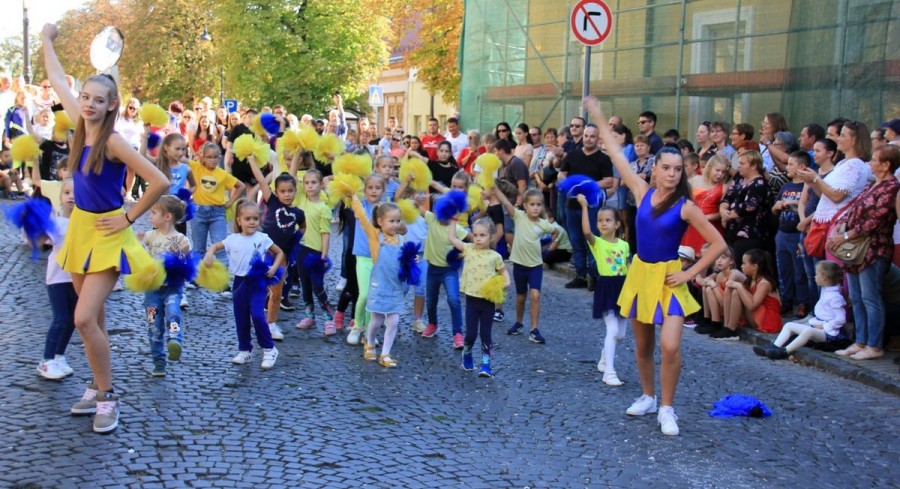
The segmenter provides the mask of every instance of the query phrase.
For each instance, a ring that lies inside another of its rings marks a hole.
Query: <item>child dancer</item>
[[[618,378],[614,366],[615,350],[618,342],[624,339],[629,321],[622,316],[617,301],[627,275],[627,260],[631,253],[627,241],[618,238],[622,235],[622,224],[617,210],[606,206],[599,209],[597,216],[597,227],[601,237],[594,236],[590,226],[587,200],[584,195],[578,195],[577,199],[582,208],[582,231],[596,263],[598,274],[597,283],[594,288],[593,307],[593,319],[602,318],[606,327],[606,334],[600,360],[597,365],[598,371],[603,372],[603,382],[611,386],[620,386],[624,383]]]
[[[513,274],[516,290],[516,322],[507,331],[507,335],[518,335],[523,331],[524,310],[527,292],[531,300],[530,317],[531,322],[529,340],[538,344],[544,344],[545,340],[538,328],[538,322],[540,307],[540,294],[542,282],[543,268],[540,240],[541,236],[548,233],[555,239],[558,233],[547,220],[541,218],[543,211],[543,195],[541,191],[533,188],[526,191],[523,201],[525,210],[516,209],[502,192],[495,190],[491,192],[501,203],[512,218],[514,227],[517,231],[514,236],[510,259],[513,264]]]
[[[144,300],[148,324],[148,335],[153,365],[151,377],[165,377],[167,361],[166,349],[169,361],[180,361],[182,349],[184,325],[182,321],[180,305],[184,290],[184,284],[172,284],[166,283],[158,290],[145,293]],[[185,205],[178,197],[171,195],[164,195],[152,206],[150,213],[150,223],[155,229],[143,234],[141,239],[151,255],[163,260],[165,254],[170,253],[182,258],[190,254],[191,248],[189,239],[175,229],[175,225],[184,217]],[[165,341],[168,331],[168,342]]]
[[[111,378],[109,338],[105,327],[104,304],[115,284],[120,272],[142,271],[152,267],[152,259],[135,237],[131,226],[169,188],[166,177],[113,130],[118,112],[118,89],[113,78],[107,75],[95,75],[86,80],[76,99],[67,86],[65,71],[58,60],[53,44],[58,36],[56,25],[46,24],[41,33],[47,77],[76,128],[71,147],[69,165],[74,178],[75,207],[72,212],[67,234],[57,257],[58,264],[71,275],[78,298],[74,317],[94,377],[81,399],[71,409],[72,414],[94,414],[93,431],[102,433],[110,432],[118,426],[118,398],[114,392]],[[126,170],[133,171],[150,184],[142,198],[126,212],[123,208],[124,199],[122,193]]]
[[[348,344],[355,345],[359,344],[361,336],[368,322],[366,311],[371,274],[373,269],[372,257],[366,235],[358,218],[357,217],[354,230],[353,253],[356,257],[356,270],[359,292],[355,304],[354,316],[355,324],[351,329],[346,340]],[[374,173],[366,177],[364,191],[365,200],[359,203],[365,211],[367,218],[372,222],[372,212],[375,206],[380,203],[385,191],[385,179],[379,173]]]
[[[233,364],[245,364],[250,360],[252,347],[250,332],[251,322],[255,331],[258,344],[263,350],[263,358],[261,368],[268,369],[273,367],[278,356],[278,351],[274,344],[264,313],[266,294],[266,287],[260,287],[247,278],[253,258],[257,256],[263,259],[266,252],[275,256],[274,261],[267,274],[268,278],[274,276],[278,267],[284,260],[284,254],[265,233],[259,232],[260,222],[260,211],[257,205],[242,198],[236,203],[234,227],[237,232],[210,247],[204,258],[204,266],[211,266],[215,253],[224,249],[228,256],[228,267],[234,277],[233,290],[233,306],[239,347],[239,351],[232,359]]]
[[[776,333],[782,329],[782,319],[780,313],[780,298],[776,287],[770,259],[767,252],[754,248],[743,255],[742,272],[733,271],[727,282],[724,303],[724,328],[710,335],[712,339],[731,341],[739,339],[737,329],[743,322],[766,333]]]
[[[418,285],[414,286],[413,313],[412,331],[419,335],[426,329],[426,324],[422,319],[426,302],[426,287],[428,268],[428,263],[424,255],[424,246],[427,239],[428,227],[424,217],[420,213],[415,222],[406,225],[407,231],[405,235],[405,239],[420,246],[417,264],[421,279]],[[425,194],[407,187],[397,191],[398,198],[412,199],[417,207],[421,209],[427,198]]]
[[[753,351],[758,355],[767,357],[771,359],[784,359],[810,341],[819,343],[843,340],[849,339],[841,330],[846,320],[846,302],[840,291],[843,275],[841,269],[836,263],[829,261],[821,261],[816,266],[815,282],[822,288],[819,300],[814,306],[814,315],[805,320],[786,323],[776,339],[772,344],[761,347],[754,346]],[[792,341],[788,342],[792,335],[797,335]]]
[[[708,323],[698,325],[694,331],[700,334],[711,334],[723,328],[724,316],[724,303],[726,291],[726,284],[735,266],[733,250],[729,246],[715,261],[715,272],[708,277],[701,280],[703,299],[703,305],[704,317],[709,319]]]
[[[354,195],[352,199],[352,208],[357,219],[366,235],[370,248],[373,266],[366,305],[366,309],[371,315],[371,321],[368,326],[364,348],[364,358],[368,361],[376,361],[376,335],[380,326],[385,325],[384,341],[381,354],[377,358],[378,363],[387,368],[396,368],[399,364],[391,356],[391,349],[396,336],[400,313],[404,308],[404,287],[399,277],[401,248],[405,240],[400,234],[402,227],[399,207],[392,203],[380,203],[373,210],[374,225],[368,218],[358,196]]]
[[[254,156],[250,155],[248,159],[254,178],[261,182],[260,189],[263,198],[266,204],[264,221],[262,227],[263,233],[270,237],[275,245],[284,252],[286,256],[291,256],[295,233],[299,230],[305,228],[305,215],[303,211],[293,206],[296,190],[296,181],[290,173],[282,173],[275,178],[274,193],[269,186],[269,180],[274,175],[274,171],[265,178],[256,162]],[[267,320],[270,332],[273,340],[282,341],[285,336],[277,323],[279,314],[285,275],[278,283],[269,287],[269,298],[267,310]]]
[[[74,332],[75,326],[73,321],[77,298],[70,274],[61,269],[56,260],[68,227],[69,217],[75,205],[73,180],[69,178],[62,181],[59,200],[59,211],[52,216],[57,232],[55,236],[50,237],[53,247],[48,259],[46,274],[47,289],[53,316],[51,324],[46,336],[43,358],[36,369],[43,378],[54,380],[61,379],[73,373],[66,360],[65,351]],[[42,196],[41,178],[35,178],[37,164],[32,169],[35,188],[33,199]]]
[[[163,138],[158,155],[154,157],[147,153],[147,143],[150,131],[148,126],[142,141],[141,154],[155,164],[159,170],[170,180],[169,194],[176,195],[179,189],[188,188],[193,193],[196,187],[194,176],[189,165],[181,161],[186,155],[186,141],[180,133],[170,133]],[[187,222],[177,222],[175,228],[179,233],[187,234]]]
[[[472,370],[474,366],[472,350],[476,339],[480,333],[481,340],[482,362],[478,376],[492,378],[492,353],[493,349],[492,336],[493,315],[495,308],[494,303],[483,297],[482,287],[488,279],[500,274],[504,280],[504,287],[508,288],[510,280],[501,256],[491,248],[492,238],[497,229],[490,218],[481,218],[472,225],[473,244],[465,243],[452,233],[448,233],[450,243],[463,254],[464,266],[460,282],[462,291],[466,297],[466,331],[462,356],[462,367],[466,370]],[[450,222],[454,225],[455,218]]]
[[[395,195],[401,184],[393,177],[394,173],[394,167],[396,159],[389,155],[381,155],[376,158],[374,167],[375,173],[377,173],[383,177],[385,181],[385,187],[386,189],[382,196],[382,202],[391,202],[395,200]]]
[[[207,243],[216,243],[225,239],[227,232],[227,227],[225,213],[227,208],[231,207],[244,192],[245,185],[223,169],[217,166],[222,152],[216,143],[206,143],[200,151],[201,161],[190,161],[189,166],[198,183],[193,195],[196,211],[191,223],[193,244],[193,251],[199,256],[205,256],[207,249]],[[224,250],[215,255],[217,260],[226,263],[227,258]],[[230,191],[230,197],[226,197],[226,190]]]

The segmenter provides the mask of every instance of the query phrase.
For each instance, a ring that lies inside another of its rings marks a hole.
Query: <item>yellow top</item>
[[[304,194],[299,200],[295,198],[294,204],[303,211],[306,222],[306,228],[301,241],[303,245],[313,250],[321,252],[323,247],[322,234],[331,234],[331,224],[332,212],[330,207],[322,201],[315,203],[311,202]]]
[[[193,195],[194,202],[198,205],[211,206],[224,206],[227,201],[225,195],[225,189],[232,190],[238,181],[235,177],[219,167],[210,170],[201,163],[192,159],[189,163],[190,168],[194,175],[197,187]]]
[[[429,211],[425,213],[425,219],[428,226],[428,230],[424,248],[424,255],[428,263],[435,266],[448,267],[446,257],[452,246],[449,240],[449,225],[444,225],[440,223],[434,213]],[[457,223],[456,228],[457,237],[461,240],[465,238],[468,234],[465,228]]]
[[[534,221],[528,218],[524,211],[517,209],[513,218],[515,226],[515,230],[512,249],[510,255],[510,261],[521,266],[532,267],[538,266],[543,264],[540,240],[541,236],[554,230],[549,221],[542,219]]]
[[[463,294],[474,297],[483,298],[482,287],[486,281],[497,275],[499,271],[505,267],[501,256],[496,251],[489,249],[479,249],[473,244],[466,243],[464,246],[464,265],[460,280],[460,290]]]

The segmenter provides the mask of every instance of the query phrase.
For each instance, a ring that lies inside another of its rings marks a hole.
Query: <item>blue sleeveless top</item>
[[[100,175],[89,170],[85,175],[83,168],[92,147],[85,145],[78,167],[73,176],[75,199],[76,206],[82,210],[94,213],[102,213],[121,208],[124,203],[122,192],[126,174],[126,166],[122,163],[117,163],[105,158]]]
[[[645,195],[637,212],[636,225],[638,238],[637,243],[637,254],[642,261],[649,263],[667,262],[679,258],[678,251],[682,238],[689,224],[681,218],[681,210],[685,202],[685,198],[680,199],[677,203],[657,217],[653,217],[653,207],[651,200],[656,188],[651,188]]]

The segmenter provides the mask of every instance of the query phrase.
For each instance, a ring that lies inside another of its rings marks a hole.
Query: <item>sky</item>
[[[66,11],[83,6],[88,0],[26,0],[29,6],[29,34],[39,33],[45,23],[58,21]],[[0,40],[12,36],[22,36],[23,20],[22,0],[2,0],[3,6],[3,15],[0,15]]]

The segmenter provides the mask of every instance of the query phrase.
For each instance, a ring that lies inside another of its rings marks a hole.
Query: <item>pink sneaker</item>
[[[462,334],[460,333],[456,333],[453,338],[453,341],[454,349],[460,350],[463,349],[464,345],[464,338]]]
[[[334,313],[333,324],[336,331],[342,331],[344,325],[345,313],[339,311]],[[326,324],[326,332],[327,330],[327,322]]]
[[[433,337],[437,334],[438,329],[437,325],[433,324],[428,324],[424,331],[422,333],[422,337],[429,338]]]
[[[314,317],[306,317],[299,322],[296,326],[299,329],[311,329],[316,327],[316,321]]]
[[[334,321],[330,320],[326,320],[324,324],[324,335],[326,336],[330,336],[336,334],[337,332],[336,326]]]

